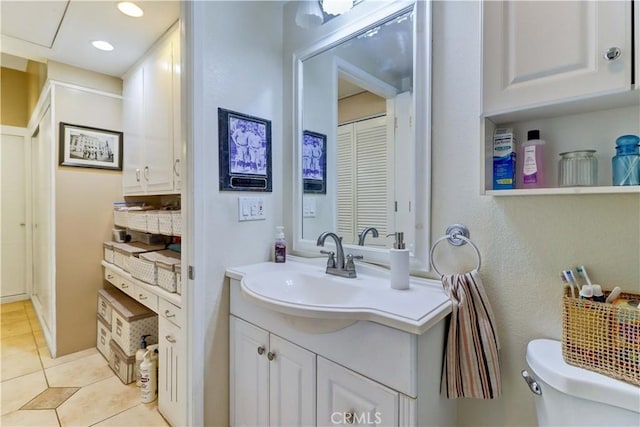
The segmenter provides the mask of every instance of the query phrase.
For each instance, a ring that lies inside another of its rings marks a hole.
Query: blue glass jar
[[[640,137],[633,135],[624,135],[617,138],[616,143],[616,154],[612,160],[613,184],[617,186],[626,185],[640,185]]]

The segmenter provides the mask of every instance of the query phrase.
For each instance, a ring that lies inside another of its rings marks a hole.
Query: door
[[[53,334],[54,317],[53,268],[55,261],[53,234],[54,227],[52,206],[53,202],[53,162],[54,156],[52,141],[54,141],[51,111],[49,107],[40,122],[37,133],[32,139],[32,228],[32,256],[32,300],[40,317],[44,322],[43,327]]]
[[[318,357],[317,366],[317,426],[354,425],[374,425],[395,426],[399,425],[399,394],[393,390],[321,357]]]
[[[491,1],[483,3],[484,107],[485,114],[594,95],[626,91],[631,88],[632,40],[631,1],[556,1],[550,2],[528,1]],[[619,49],[620,55],[614,58],[614,49]],[[605,53],[612,49],[608,54],[610,59],[605,59]]]
[[[316,358],[315,354],[274,335],[270,335],[270,346],[268,356],[270,360],[269,371],[269,388],[270,426],[308,426],[315,425],[316,375]]]
[[[125,195],[130,194],[139,194],[144,192],[142,177],[142,154],[143,134],[142,120],[143,114],[143,82],[144,78],[142,66],[125,79],[123,83],[123,92],[124,96],[123,105],[123,122],[125,138],[124,140],[123,165],[123,192]]]
[[[26,156],[26,129],[2,127],[0,154],[0,295],[2,302],[27,297],[27,273],[26,269],[27,247],[26,222]]]
[[[269,426],[269,361],[267,357],[269,338],[268,332],[230,315],[230,421],[232,426]]]
[[[183,370],[185,353],[184,352],[183,335],[178,327],[162,316],[159,316],[159,337],[158,341],[159,359],[158,388],[158,406],[160,411],[163,415],[171,424],[176,426],[184,424],[186,417],[186,403],[185,399],[186,393],[186,374]]]

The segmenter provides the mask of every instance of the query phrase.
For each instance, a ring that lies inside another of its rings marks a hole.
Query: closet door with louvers
[[[379,232],[380,236],[377,240],[368,235],[367,245],[385,246],[386,240],[384,236],[393,231],[392,214],[393,194],[391,178],[392,174],[393,141],[388,141],[386,116],[382,116],[339,126],[338,133],[337,161],[338,187],[337,191],[338,233],[346,244],[357,244],[359,234],[365,227],[375,227]]]

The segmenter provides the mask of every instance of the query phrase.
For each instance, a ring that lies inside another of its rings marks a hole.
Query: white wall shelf
[[[531,196],[554,195],[576,195],[599,194],[640,194],[640,186],[596,186],[592,187],[573,187],[551,188],[527,189],[503,190],[487,190],[485,194],[491,196]]]

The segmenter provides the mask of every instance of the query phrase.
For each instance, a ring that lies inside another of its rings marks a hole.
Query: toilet
[[[562,356],[561,342],[547,339],[538,339],[530,342],[527,347],[526,359],[529,370],[521,373],[535,394],[535,401],[538,426],[640,426],[640,387],[565,363]]]

